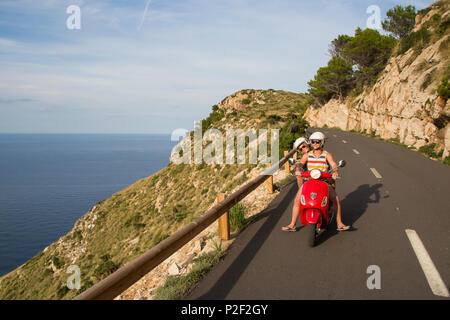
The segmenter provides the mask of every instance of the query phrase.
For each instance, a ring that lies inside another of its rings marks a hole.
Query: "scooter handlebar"
[[[299,176],[309,178],[311,177],[310,172],[311,171],[304,171],[306,172],[302,172],[299,174],[295,174],[295,176]],[[321,178],[330,179],[332,177],[332,173],[322,172],[321,173],[320,179]]]

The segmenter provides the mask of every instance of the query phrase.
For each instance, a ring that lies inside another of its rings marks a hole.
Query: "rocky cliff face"
[[[448,72],[449,64],[449,36],[447,31],[438,41],[433,42],[422,50],[420,54],[412,48],[403,54],[391,58],[374,86],[353,99],[347,98],[345,102],[333,99],[321,107],[310,107],[305,114],[305,118],[314,126],[323,127],[337,127],[344,130],[364,131],[377,135],[385,139],[397,139],[403,143],[416,148],[435,142],[437,152],[443,150],[443,158],[450,155],[450,104],[436,93],[436,89],[443,75]],[[437,13],[441,14],[442,22],[450,18],[450,11],[432,8],[424,17],[417,16],[415,30],[419,29]]]

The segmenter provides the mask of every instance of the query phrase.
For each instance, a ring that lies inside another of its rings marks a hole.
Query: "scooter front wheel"
[[[316,224],[311,223],[309,224],[308,224],[306,229],[308,237],[308,243],[310,247],[314,247],[316,242]]]

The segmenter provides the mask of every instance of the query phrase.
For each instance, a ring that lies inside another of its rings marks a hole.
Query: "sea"
[[[176,144],[169,134],[0,134],[0,276],[13,270],[24,263],[72,229],[76,221],[98,202],[125,188],[140,179],[150,176],[168,165],[171,151]]]

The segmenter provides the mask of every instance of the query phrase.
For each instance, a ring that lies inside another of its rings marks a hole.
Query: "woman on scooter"
[[[292,213],[291,223],[289,225],[282,227],[282,231],[296,231],[295,225],[297,220],[300,214],[300,205],[301,187],[303,183],[304,178],[298,175],[301,173],[300,166],[297,165],[295,173],[296,173],[297,182],[299,189],[295,198]],[[310,147],[307,139],[302,137],[297,139],[294,143],[294,149],[296,149],[302,153],[302,155],[306,154],[310,151]]]
[[[320,132],[314,132],[309,138],[313,150],[308,152],[304,153],[300,161],[299,166],[300,167],[307,165],[307,170],[318,169],[324,172],[328,171],[330,165],[333,169],[332,178],[335,180],[338,176],[338,167],[330,153],[323,150],[325,135]],[[350,227],[343,224],[341,217],[341,208],[339,199],[333,187],[329,187],[329,198],[332,202],[335,215],[336,215],[337,227],[337,231],[345,231],[350,229]],[[300,197],[302,188],[300,187],[296,198],[293,210],[291,224],[281,229],[284,231],[296,231],[295,224],[300,212],[299,201],[298,197]]]

